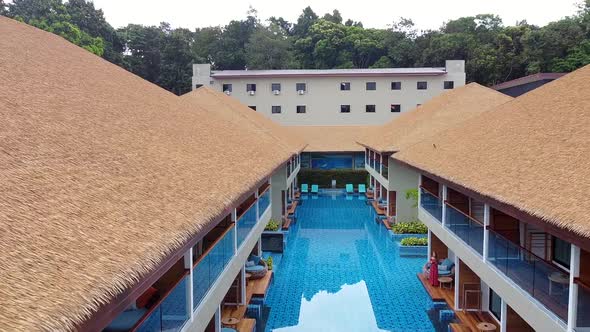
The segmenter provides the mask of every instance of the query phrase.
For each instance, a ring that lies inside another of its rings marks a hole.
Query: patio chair
[[[312,184],[311,189],[311,193],[316,194],[319,192],[319,186],[316,184]]]
[[[251,275],[251,279],[259,279],[264,277],[268,271],[267,262],[259,256],[251,255],[246,263],[245,271]]]
[[[346,184],[346,193],[354,193],[354,189],[353,184]]]
[[[365,184],[358,184],[358,192],[361,193],[366,193],[366,188]]]
[[[302,184],[300,189],[301,193],[308,193],[308,184]]]
[[[455,263],[446,257],[445,259],[438,263],[438,273],[439,277],[453,277],[455,272]]]

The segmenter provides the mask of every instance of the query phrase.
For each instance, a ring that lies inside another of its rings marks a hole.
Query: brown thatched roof
[[[517,98],[477,117],[463,122],[460,126],[439,134],[394,155],[394,158],[441,177],[540,218],[553,225],[586,237],[590,237],[590,200],[588,196],[590,186],[590,65],[576,71]]]
[[[464,86],[451,90],[433,98],[410,112],[405,113],[372,131],[359,139],[359,143],[379,152],[395,152],[419,142],[426,138],[439,132],[452,127],[468,119],[497,106],[511,100],[512,98],[496,91],[482,86],[476,83],[471,83]]]
[[[180,97],[187,103],[189,107],[195,106],[199,109],[205,110],[223,118],[231,125],[235,127],[241,127],[248,126],[251,130],[256,131],[275,138],[277,143],[291,150],[295,155],[302,151],[306,144],[302,138],[274,121],[243,104],[236,99],[228,96],[223,93],[207,87],[202,87],[186,94]]]
[[[293,153],[275,143],[275,138],[245,126],[233,126],[221,116],[186,106],[180,98],[54,35],[0,16],[0,193],[0,321],[5,331],[67,330],[88,319],[98,307],[130,287],[160,264],[162,260],[205,228],[237,199],[290,157]]]
[[[368,132],[372,130],[378,126],[369,126],[359,125],[357,126],[293,126],[285,127],[293,132],[303,138],[308,145],[305,149],[306,152],[357,152],[364,151],[363,147],[357,143],[357,140]]]

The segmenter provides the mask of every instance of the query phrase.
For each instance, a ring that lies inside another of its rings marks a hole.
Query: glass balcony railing
[[[590,286],[577,281],[578,285],[578,303],[577,310],[576,327],[576,331],[587,331],[590,327],[590,315],[588,314],[590,311]]]
[[[460,238],[472,248],[476,250],[481,255],[483,255],[483,248],[484,226],[474,219],[470,217],[448,204],[447,207],[445,217],[445,226],[451,230],[456,235]]]
[[[237,226],[237,243],[238,249],[243,242],[257,223],[256,204],[252,204],[248,209],[236,222]]]
[[[388,165],[383,164],[382,166],[381,173],[382,176],[387,179],[388,177]]]
[[[379,161],[375,161],[374,169],[378,172],[376,173],[380,173],[380,171],[381,163]]]
[[[219,240],[205,253],[198,259],[193,268],[193,310],[196,309],[217,279],[222,272],[231,260],[235,253],[234,240],[235,230],[232,225]]]
[[[442,204],[440,198],[432,194],[423,188],[420,188],[421,195],[420,198],[420,203],[421,207],[428,211],[439,223],[442,219]]]
[[[488,259],[492,264],[523,289],[563,320],[567,322],[569,274],[561,269],[546,261],[527,250],[521,247],[517,244],[490,230],[489,237]]]
[[[260,196],[259,197],[259,214],[258,218],[260,218],[264,213],[270,205],[270,189],[268,189]]]
[[[188,270],[171,291],[164,295],[160,303],[155,306],[151,312],[145,319],[140,321],[138,326],[131,331],[144,332],[168,331],[173,332],[180,331],[184,325],[190,318],[190,313],[187,307],[187,285],[189,276]]]

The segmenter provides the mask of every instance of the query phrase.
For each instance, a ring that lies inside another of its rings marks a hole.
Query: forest
[[[4,15],[56,34],[125,69],[178,95],[191,91],[192,63],[211,63],[214,69],[307,69],[443,66],[446,59],[465,59],[466,65],[467,81],[489,86],[526,75],[541,72],[568,72],[590,63],[590,0],[580,3],[575,13],[543,26],[532,25],[523,20],[512,25],[506,25],[498,15],[483,14],[449,20],[438,29],[418,31],[411,18],[392,18],[391,24],[381,29],[364,28],[362,22],[343,18],[338,10],[322,15],[315,12],[309,7],[303,9],[296,22],[290,22],[281,17],[272,17],[265,21],[260,20],[255,9],[251,8],[242,19],[233,20],[225,25],[198,28],[194,30],[173,27],[164,21],[158,27],[129,23],[126,27],[115,28],[108,23],[102,11],[86,0],[14,0],[9,3],[0,0],[0,15]]]

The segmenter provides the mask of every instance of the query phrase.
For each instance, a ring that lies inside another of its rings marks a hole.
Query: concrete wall
[[[280,221],[282,217],[283,213],[282,208],[282,200],[281,196],[284,189],[286,191],[288,187],[287,182],[287,169],[285,164],[284,166],[280,168],[272,175],[271,180],[271,203],[272,213],[271,218],[275,220]]]
[[[410,199],[406,199],[406,191],[410,189],[417,189],[419,185],[419,175],[417,172],[395,162],[393,162],[390,158],[388,171],[389,185],[388,184],[389,190],[397,191],[396,198],[396,221],[415,221],[418,217],[418,208],[413,206],[416,202]]]
[[[381,124],[399,115],[390,111],[391,104],[400,104],[402,113],[414,109],[417,104],[421,104],[444,91],[443,86],[443,81],[454,81],[454,87],[465,85],[464,61],[447,61],[447,74],[436,76],[402,76],[380,77],[339,77],[265,78],[244,78],[216,79],[203,76],[204,68],[199,65],[194,65],[193,89],[199,83],[220,91],[224,83],[232,83],[232,96],[248,106],[256,106],[257,111],[282,124],[289,125],[372,125]],[[306,83],[307,92],[300,96],[296,90],[296,83]],[[248,94],[245,87],[250,83],[257,84],[257,90],[254,96]],[[271,90],[271,83],[281,83],[281,93],[275,96]],[[417,90],[417,81],[428,81],[428,90]],[[351,82],[351,91],[340,91],[340,82]],[[373,91],[366,91],[366,82],[377,82],[377,88]],[[402,85],[401,90],[391,90],[391,81],[399,81]],[[340,113],[340,105],[351,105],[351,113]],[[306,105],[306,114],[301,114],[296,113],[296,105]],[[272,105],[281,106],[282,110],[281,114],[271,114]],[[366,113],[365,105],[376,105],[376,113]]]

